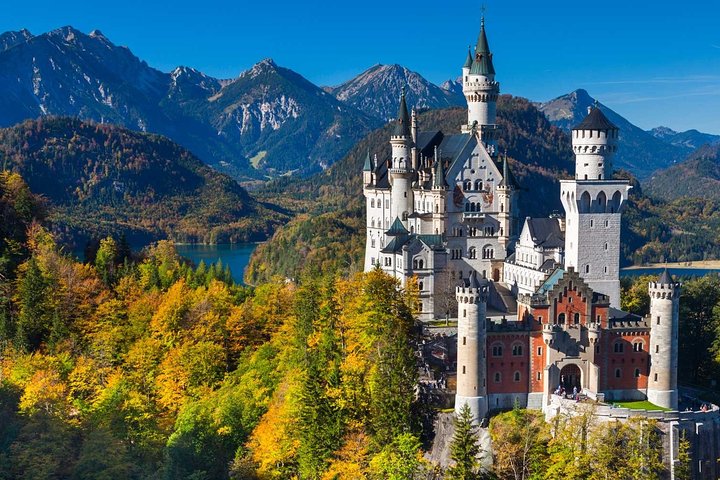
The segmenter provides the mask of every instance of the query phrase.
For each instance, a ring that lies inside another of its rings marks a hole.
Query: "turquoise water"
[[[678,268],[670,267],[668,269],[671,275],[678,277],[692,277],[703,276],[709,273],[713,273],[717,274],[720,273],[720,269],[683,268],[682,267]],[[643,275],[660,275],[663,270],[662,266],[659,268],[650,268],[628,269],[621,269],[621,277],[633,277]]]
[[[223,264],[230,267],[233,278],[236,283],[243,284],[243,273],[249,262],[252,253],[258,244],[250,243],[248,244],[231,244],[209,245],[187,244],[176,244],[176,249],[180,255],[193,261],[196,265],[202,260],[208,265],[221,260]]]

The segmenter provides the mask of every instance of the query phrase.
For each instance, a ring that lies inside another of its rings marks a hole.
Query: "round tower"
[[[648,381],[647,397],[650,402],[659,406],[676,410],[678,406],[677,373],[678,357],[679,302],[681,287],[680,282],[674,282],[666,268],[656,282],[649,282],[651,331],[650,336],[650,373]]]
[[[477,279],[477,272],[473,271],[464,286],[456,287],[456,297],[458,305],[457,383],[455,402],[455,411],[457,415],[465,404],[469,406],[473,414],[474,423],[478,423],[487,414],[488,408],[486,377],[486,313],[489,282],[485,279]]]
[[[572,144],[576,159],[576,180],[601,180],[610,179],[612,174],[612,158],[617,150],[618,128],[608,120],[598,107],[596,102],[595,106],[590,107],[587,117],[578,125],[572,129]]]
[[[505,250],[505,258],[515,239],[515,226],[517,222],[515,210],[516,185],[509,169],[507,155],[506,153],[503,161],[502,178],[497,188],[499,204],[499,211],[498,216],[499,226],[498,239],[501,245]]]
[[[463,90],[468,106],[468,124],[462,128],[465,133],[474,129],[478,131],[483,141],[487,144],[494,144],[497,129],[496,118],[496,104],[499,94],[499,83],[495,81],[495,71],[485,29],[484,16],[481,22],[481,28],[474,56],[469,66],[467,60],[463,68]]]
[[[400,218],[407,228],[407,216],[412,210],[414,204],[411,184],[413,169],[411,153],[412,139],[410,119],[405,98],[404,87],[401,96],[398,118],[390,140],[392,154],[391,167],[389,171],[389,178],[391,186],[391,218]]]

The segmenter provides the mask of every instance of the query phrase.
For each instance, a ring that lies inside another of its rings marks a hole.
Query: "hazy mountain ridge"
[[[689,153],[703,146],[703,145],[720,143],[720,135],[716,135],[700,132],[696,129],[692,129],[682,132],[677,132],[667,127],[660,126],[647,131],[656,138],[675,146],[686,149]]]
[[[686,160],[654,174],[644,185],[644,190],[654,197],[666,200],[673,200],[683,197],[699,197],[714,200],[720,202],[720,143],[702,146],[688,156]]]

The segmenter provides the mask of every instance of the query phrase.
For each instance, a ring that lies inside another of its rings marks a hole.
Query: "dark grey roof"
[[[406,102],[404,88],[401,96],[399,109],[395,127],[393,134],[395,136],[403,136],[410,137],[410,121]]]
[[[420,132],[417,134],[416,145],[417,149],[425,156],[428,157],[432,156],[433,151],[435,146],[439,145],[444,135],[441,131],[426,131],[424,132]]]
[[[584,119],[581,123],[571,129],[573,130],[616,130],[619,128],[608,120],[608,119],[597,106],[592,108],[588,115]]]
[[[409,213],[408,218],[428,218],[432,217],[432,214],[430,213],[424,213],[414,212],[410,214]]]
[[[492,61],[492,54],[490,50],[485,30],[484,17],[481,24],[481,28],[475,52],[475,57],[470,72],[471,74],[488,75],[494,75],[495,72]]]
[[[518,187],[514,177],[510,171],[507,156],[506,154],[503,162],[502,175],[503,177],[498,186]]]
[[[547,272],[553,271],[561,265],[552,259],[548,259],[540,266],[539,270]]]
[[[662,272],[657,281],[660,284],[669,285],[674,283],[670,274],[667,268],[664,268],[663,272]]]
[[[438,147],[441,158],[450,158],[454,162],[467,146],[471,144],[474,146],[477,142],[476,137],[468,133],[460,134],[447,135],[443,137],[442,141]]]
[[[469,277],[465,282],[465,286],[472,288],[479,288],[487,284],[488,280],[484,278],[480,278],[476,271],[472,270]]]
[[[623,311],[619,309],[613,307],[609,307],[608,312],[608,316],[610,320],[621,321],[641,321],[642,317],[632,313]]]
[[[401,235],[393,238],[381,251],[383,253],[395,253],[401,250],[403,246],[408,240],[408,235]]]
[[[399,218],[400,217],[396,217],[396,218],[390,227],[384,234],[388,236],[392,236],[405,235],[409,233]]]
[[[433,186],[432,184],[433,189],[444,189],[449,186],[445,178],[445,172],[443,166],[443,160],[439,159],[436,163],[433,178]]]
[[[560,228],[560,224],[558,218],[527,218],[526,220],[534,245],[546,248],[560,248],[564,247],[565,241],[564,235]]]

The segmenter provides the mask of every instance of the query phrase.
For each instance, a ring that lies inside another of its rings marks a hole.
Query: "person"
[[[578,391],[577,386],[574,386],[573,389],[573,400],[577,401],[578,397]]]

